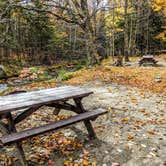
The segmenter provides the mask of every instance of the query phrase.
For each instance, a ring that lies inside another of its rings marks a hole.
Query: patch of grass
[[[31,67],[30,69],[30,73],[37,73],[40,69],[37,67]]]
[[[74,69],[76,71],[77,71],[83,68],[83,66],[80,62],[79,65],[78,63]]]
[[[63,65],[54,65],[49,67],[48,67],[51,72],[55,72],[63,67],[61,66]]]
[[[12,77],[19,76],[21,72],[21,68],[13,65],[12,65],[5,67],[5,71],[7,75],[7,77]]]
[[[68,72],[63,68],[62,67],[58,74],[57,79],[59,81],[66,81],[74,77],[74,74],[72,72]]]
[[[72,78],[74,78],[74,74],[72,73],[65,73],[62,78],[62,81],[66,81]]]

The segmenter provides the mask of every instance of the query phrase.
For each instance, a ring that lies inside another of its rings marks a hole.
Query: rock
[[[5,79],[7,76],[5,69],[5,67],[1,65],[0,66],[0,79]]]
[[[124,66],[132,66],[132,63],[130,62],[126,62],[125,61]]]
[[[106,166],[108,165],[104,163],[102,166]]]
[[[157,83],[160,83],[162,81],[160,76],[157,76],[155,79],[156,84]]]
[[[120,166],[120,163],[116,162],[114,162],[114,164],[113,162],[111,166]]]
[[[110,163],[111,159],[111,158],[110,154],[109,154],[105,156],[103,160],[104,163]]]
[[[104,163],[102,166],[106,166],[108,165]]]
[[[109,152],[107,151],[105,151],[105,154],[109,154]]]
[[[77,136],[75,132],[69,129],[64,129],[63,134],[64,132],[65,137],[71,137],[75,138]]]
[[[7,84],[0,84],[0,92],[6,90],[8,88]]]

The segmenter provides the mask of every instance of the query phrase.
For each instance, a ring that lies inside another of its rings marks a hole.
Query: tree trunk
[[[125,62],[129,62],[129,52],[128,48],[129,42],[128,27],[128,18],[127,14],[128,8],[128,0],[125,0],[124,11],[125,24],[124,29],[124,54]]]
[[[87,38],[86,47],[87,55],[88,65],[90,65],[99,64],[100,60],[100,58],[97,52],[97,46],[96,42],[95,37],[92,33],[88,32],[87,33]]]
[[[112,56],[114,61],[115,51],[115,11],[114,4],[115,6],[115,1],[113,0],[112,3],[113,7],[112,12],[113,17],[112,20],[113,18],[112,22],[113,20],[112,33]]]

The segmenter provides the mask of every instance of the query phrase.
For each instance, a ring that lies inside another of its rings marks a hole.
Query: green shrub
[[[74,74],[71,72],[67,72],[64,68],[60,68],[62,69],[58,72],[57,80],[60,81],[66,81],[74,77]]]
[[[30,73],[37,73],[39,70],[39,68],[37,67],[31,67],[30,69]]]
[[[78,63],[74,69],[74,71],[77,71],[83,68],[83,66],[80,62],[79,65]]]
[[[74,77],[73,73],[65,73],[62,78],[62,81],[66,81]]]

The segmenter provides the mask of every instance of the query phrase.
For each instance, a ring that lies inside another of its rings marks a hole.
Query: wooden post
[[[87,129],[90,139],[95,139],[96,137],[96,135],[91,123],[90,120],[85,120],[84,123]],[[74,99],[76,106],[80,111],[81,113],[86,112],[86,111],[83,106],[81,102],[82,98],[78,98]]]
[[[25,156],[24,151],[20,142],[18,142],[15,144],[17,149],[18,149],[20,159],[23,166],[28,166]],[[9,125],[9,131],[10,133],[15,132],[17,132],[14,121],[12,117],[12,115],[13,114],[9,113],[8,117],[7,117]]]

